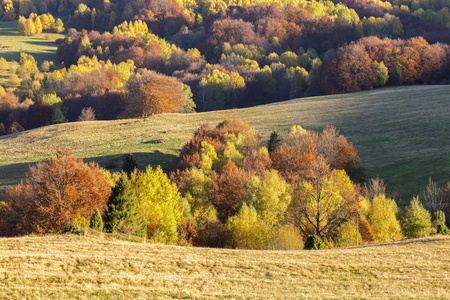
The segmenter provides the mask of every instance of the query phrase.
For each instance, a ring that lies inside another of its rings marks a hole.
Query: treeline
[[[122,173],[109,173],[92,163],[88,165],[76,158],[66,149],[60,149],[56,157],[30,168],[26,181],[7,191],[4,202],[0,202],[0,234],[5,235],[40,234],[70,232],[91,226],[99,230],[144,236],[153,242],[185,245],[250,249],[295,249],[333,247],[346,247],[374,241],[389,241],[437,233],[449,233],[444,219],[450,208],[450,185],[441,189],[431,181],[427,188],[404,209],[399,209],[395,201],[385,194],[385,184],[378,178],[363,186],[364,171],[355,148],[331,126],[319,133],[308,131],[299,126],[294,126],[287,137],[282,138],[277,132],[273,132],[266,148],[257,132],[239,120],[226,120],[214,127],[206,124],[199,128],[190,142],[184,146],[179,157],[171,166],[170,175],[166,175],[160,168],[139,171],[132,155],[126,156]]]
[[[100,61],[83,56],[79,59],[78,64],[72,66],[68,69],[56,70],[52,72],[39,72],[36,62],[32,56],[22,53],[20,65],[12,72],[18,81],[14,94],[0,89],[0,135],[8,133],[14,133],[42,126],[70,121],[78,121],[83,110],[91,109],[94,115],[93,119],[110,120],[120,118],[134,118],[162,112],[194,112],[195,104],[192,99],[191,89],[174,78],[144,69],[137,70],[132,60],[116,64]]]

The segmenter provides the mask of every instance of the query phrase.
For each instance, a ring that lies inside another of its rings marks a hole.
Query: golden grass
[[[0,240],[0,298],[42,298],[46,299],[77,298],[85,299],[100,298],[125,299],[174,298],[197,299],[277,299],[324,298],[403,299],[407,298],[434,299],[450,299],[450,236],[436,236],[393,243],[373,244],[355,248],[315,251],[252,251],[221,249],[195,248],[136,243],[113,239],[101,233],[91,233],[87,236],[60,235],[41,237],[4,238]]]
[[[208,122],[214,126],[223,119],[232,118],[241,119],[262,133],[263,138],[267,140],[272,130],[276,129],[285,136],[292,125],[299,124],[308,129],[321,129],[328,125],[335,125],[356,147],[370,178],[379,176],[385,179],[391,189],[402,192],[407,200],[427,184],[430,176],[440,184],[447,183],[450,170],[450,144],[448,140],[450,105],[449,85],[443,86],[412,86],[381,89],[357,93],[298,99],[274,104],[249,108],[190,114],[163,114],[144,119],[139,119],[69,123],[49,126],[17,134],[0,137],[0,190],[19,182],[30,163],[43,160],[55,155],[57,149],[61,144],[70,147],[78,156],[99,162],[102,166],[113,165],[124,153],[134,153],[142,169],[146,164],[163,165],[178,155],[180,149],[192,136],[193,132],[203,123]]]

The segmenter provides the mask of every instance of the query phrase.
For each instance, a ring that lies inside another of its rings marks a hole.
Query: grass
[[[66,37],[63,34],[49,33],[44,32],[38,35],[32,37],[28,36],[23,36],[18,33],[17,28],[18,20],[14,21],[0,21],[0,56],[5,58],[8,61],[20,61],[20,50],[26,50],[26,52],[30,54],[36,59],[38,66],[40,66],[44,60],[56,62],[56,51],[58,46],[55,42],[56,39]],[[50,39],[44,38],[48,35]]]
[[[140,166],[164,164],[177,156],[182,146],[191,138],[194,131],[203,123],[208,122],[214,125],[226,118],[239,118],[261,132],[266,141],[274,128],[286,136],[292,125],[299,124],[308,129],[319,130],[330,124],[336,126],[356,147],[369,177],[381,176],[387,182],[389,191],[400,191],[406,201],[427,185],[429,176],[442,185],[450,180],[450,143],[448,139],[450,107],[449,86],[413,86],[381,89],[356,93],[300,99],[257,107],[191,114],[163,114],[144,119],[138,119],[59,124],[11,135],[0,137],[0,190],[19,182],[28,168],[28,164],[47,159],[55,154],[58,147],[64,145],[70,147],[75,154],[90,161],[94,160],[107,167],[117,168],[121,155],[134,152]]]
[[[171,299],[175,298],[188,299],[337,299],[404,299],[408,298],[425,299],[448,299],[450,295],[450,236],[435,236],[392,243],[372,244],[354,248],[316,251],[257,251],[197,248],[136,243],[110,238],[104,234],[92,232],[87,236],[61,235],[37,237],[3,238],[0,244],[0,297],[13,299],[22,298],[67,299],[77,298],[84,299],[106,298],[111,299]]]

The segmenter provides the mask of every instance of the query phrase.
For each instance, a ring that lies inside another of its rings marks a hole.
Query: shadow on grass
[[[56,45],[54,41],[52,40],[46,40],[44,41],[26,41],[25,43],[27,44],[43,46],[54,47]]]
[[[1,201],[6,190],[13,187],[21,182],[21,180],[25,180],[25,173],[29,171],[29,167],[34,165],[38,162],[29,162],[27,163],[19,163],[0,166],[0,201]],[[153,167],[164,166],[176,158],[176,155],[163,153],[157,150],[157,151],[146,153],[132,153],[137,161],[140,170],[145,170],[148,165]],[[93,157],[83,158],[83,162],[94,162],[98,163],[100,167],[104,168],[112,172],[121,170],[124,155],[129,153],[121,153],[121,154]]]

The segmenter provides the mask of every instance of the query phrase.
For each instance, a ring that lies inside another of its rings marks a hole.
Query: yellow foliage
[[[368,214],[368,218],[370,223],[373,228],[376,241],[393,241],[401,239],[404,236],[402,236],[400,224],[396,217],[396,214],[398,209],[396,204],[394,200],[387,198],[383,195],[377,195],[373,200]]]

